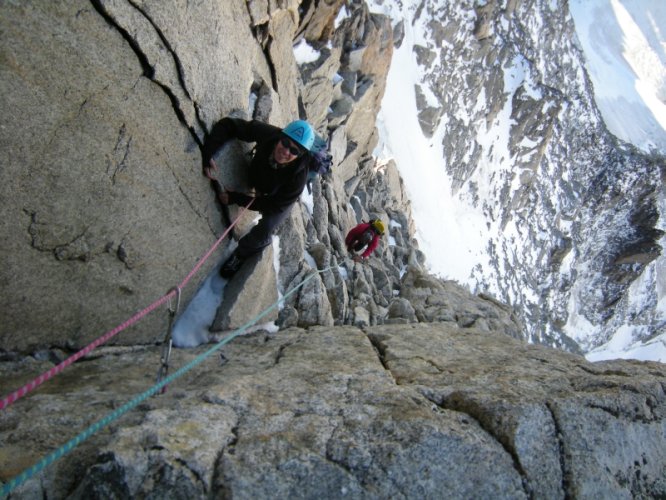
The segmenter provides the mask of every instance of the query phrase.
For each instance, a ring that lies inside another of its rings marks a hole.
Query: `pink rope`
[[[100,345],[106,342],[117,334],[135,323],[164,303],[177,293],[176,289],[172,289],[171,291],[156,301],[121,324],[106,333],[79,351],[56,366],[43,373],[19,389],[3,398],[0,402],[0,410],[4,409],[62,371],[67,367],[82,357],[88,354]],[[236,224],[240,218],[250,206],[254,200],[253,198],[243,209],[237,217],[199,261],[192,270],[181,283],[178,288],[182,289],[190,280],[219,245]]]
[[[223,235],[217,240],[203,257],[199,261],[181,283],[178,287],[182,289],[189,281],[192,277],[200,268],[203,264],[215,250],[219,245],[228,232],[234,227],[240,218],[249,208],[252,204],[255,198],[252,198],[248,203],[242,210],[235,220],[231,224],[227,229]]]

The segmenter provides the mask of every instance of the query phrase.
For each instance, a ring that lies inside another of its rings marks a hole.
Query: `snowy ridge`
[[[592,93],[600,87],[589,67],[598,55],[590,54],[585,43],[578,43],[581,27],[609,23],[645,28],[647,40],[658,43],[651,60],[664,54],[664,38],[659,23],[641,27],[641,22],[613,21],[612,13],[623,12],[624,2],[572,2],[576,24],[561,1],[521,3],[515,11],[495,9],[492,2],[482,6],[464,2],[454,7],[443,1],[375,3],[373,10],[390,15],[396,24],[404,19],[404,41],[395,53],[379,124],[384,143],[376,154],[394,156],[411,197],[419,244],[433,273],[459,281],[474,291],[490,292],[522,311],[531,341],[573,349],[569,337],[594,359],[625,356],[666,361],[665,265],[657,241],[663,246],[664,193],[658,173],[663,170],[663,156],[647,157],[617,144],[607,129],[642,148],[659,146],[664,126],[645,127],[640,138],[620,134],[622,113],[615,121],[605,112],[604,99],[613,92]],[[661,75],[636,71],[652,84],[653,94],[663,93]],[[653,2],[643,13],[643,21],[664,11]],[[632,99],[641,99],[649,85],[643,85]],[[635,13],[637,4],[626,1],[626,9]],[[646,115],[645,110],[637,105],[632,111]],[[640,59],[634,51],[631,60],[635,66]],[[660,116],[658,105],[649,113]]]
[[[573,0],[570,4],[579,40],[586,56],[587,68],[594,85],[595,100],[610,131],[621,139],[631,143],[647,152],[653,150],[666,151],[666,27],[666,4],[657,1],[613,0],[601,0],[591,1]]]

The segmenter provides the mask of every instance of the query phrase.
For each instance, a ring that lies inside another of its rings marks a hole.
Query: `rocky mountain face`
[[[284,296],[282,305],[271,312],[280,332],[254,332],[225,344],[173,350],[170,372],[189,367],[162,395],[131,398],[153,386],[167,321],[162,307],[27,396],[0,411],[0,479],[7,488],[19,473],[113,410],[124,410],[62,459],[35,471],[10,494],[16,498],[162,497],[304,497],[348,495],[357,498],[435,496],[444,488],[454,497],[653,496],[666,495],[666,371],[661,364],[630,362],[589,363],[578,355],[527,344],[518,311],[485,294],[473,295],[460,285],[428,275],[414,238],[410,206],[395,164],[379,162],[371,156],[378,139],[375,124],[396,39],[390,18],[370,13],[364,1],[259,1],[191,2],[78,0],[1,4],[3,133],[0,137],[3,247],[0,388],[6,394],[58,363],[176,286],[222,233],[227,223],[201,170],[201,139],[219,118],[232,114],[281,125],[302,116],[332,140],[333,174],[314,181],[311,199],[306,194],[280,230],[276,241],[228,282],[208,340],[220,339]],[[344,248],[345,231],[370,216],[382,218],[389,230],[375,256],[363,265],[352,262]],[[216,156],[225,185],[241,188],[249,148],[232,142]],[[227,239],[192,284],[181,291],[186,305],[203,279],[232,248]],[[318,60],[298,65],[292,47],[304,38],[319,54]],[[234,232],[236,239],[255,218],[246,212]]]
[[[663,208],[666,160],[662,154],[645,154],[611,136],[600,117],[566,1],[421,2],[408,19],[425,39],[413,48],[423,74],[416,91],[423,134],[440,138],[447,170],[453,180],[456,199],[484,214],[488,229],[487,259],[472,272],[478,290],[490,291],[521,312],[530,340],[576,350],[572,336],[585,352],[604,343],[624,325],[634,330],[635,340],[652,338],[666,330],[663,315],[658,314],[657,299],[663,288],[656,265],[662,253],[663,223],[659,221],[660,204]],[[576,331],[585,325],[587,333]]]
[[[449,498],[659,498],[666,490],[666,397],[666,370],[662,364],[625,361],[590,363],[580,356],[473,329],[462,329],[450,322],[420,323],[401,325],[289,328],[273,336],[260,332],[235,339],[169,387],[166,393],[151,397],[16,490],[14,498],[219,498],[388,498],[439,497],[444,490]],[[72,429],[119,408],[152,383],[158,350],[155,346],[102,348],[100,357],[78,364],[33,396],[2,412],[0,471],[11,477],[63,444],[64,438],[73,436]],[[179,367],[191,362],[204,348],[176,350],[173,361]],[[10,368],[41,370],[49,362],[24,359]],[[15,379],[7,362],[3,363],[0,387]]]
[[[426,277],[415,240],[409,206],[395,164],[377,164],[371,153],[377,142],[376,119],[392,54],[393,37],[389,18],[371,15],[363,2],[349,7],[354,11],[334,31],[334,22],[343,2],[275,5],[263,2],[186,7],[175,24],[170,4],[104,1],[65,6],[5,6],[5,77],[8,132],[2,140],[8,168],[3,169],[3,234],[8,244],[3,249],[3,297],[8,307],[0,332],[4,350],[28,352],[48,348],[71,349],[81,347],[177,285],[222,232],[225,223],[201,169],[200,147],[205,132],[219,119],[229,114],[283,124],[302,114],[330,139],[335,174],[314,181],[312,203],[299,204],[279,233],[279,275],[274,277],[271,248],[240,278],[232,281],[223,306],[225,321],[216,321],[213,331],[237,327],[276,299],[277,289],[258,296],[257,287],[275,278],[281,294],[296,285],[316,266],[331,269],[286,303],[279,324],[300,326],[446,320],[469,326],[482,317],[480,324],[521,336],[521,327],[509,309],[485,298],[470,296],[462,288]],[[382,217],[390,233],[367,266],[355,265],[344,248],[345,233],[363,219]],[[217,155],[224,184],[242,190],[247,148],[231,143]],[[162,341],[165,317],[147,316],[129,334],[113,338],[113,343],[132,344]],[[319,60],[298,67],[293,55],[292,44],[304,36],[320,53]],[[233,236],[243,235],[256,216],[251,212],[242,216]],[[462,300],[433,298],[447,289]],[[182,302],[187,303],[197,288],[183,288]],[[217,262],[206,261],[202,274],[211,271]],[[40,38],[51,32],[55,41],[45,42]],[[240,210],[230,210],[234,220]]]

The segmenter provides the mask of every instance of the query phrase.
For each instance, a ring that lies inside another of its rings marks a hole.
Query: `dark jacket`
[[[255,211],[266,212],[279,212],[285,210],[298,200],[306,184],[308,158],[306,154],[287,164],[276,168],[271,156],[276,144],[282,136],[282,129],[256,120],[248,121],[241,119],[227,117],[218,122],[213,128],[206,140],[203,149],[203,161],[205,166],[224,143],[233,138],[246,142],[256,142],[256,148],[249,167],[248,178],[251,185],[256,191],[258,195],[250,208]],[[253,197],[237,192],[229,192],[230,201],[238,205],[247,205]]]

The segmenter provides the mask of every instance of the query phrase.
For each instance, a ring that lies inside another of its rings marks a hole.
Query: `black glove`
[[[202,168],[204,169],[209,166],[210,161],[219,149],[230,139],[231,135],[229,129],[229,119],[225,118],[217,122],[206,136],[202,148]]]

